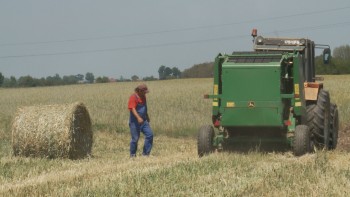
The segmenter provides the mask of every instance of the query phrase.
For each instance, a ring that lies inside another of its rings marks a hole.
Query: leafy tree
[[[171,76],[172,74],[172,69],[168,67],[166,67],[164,73],[165,78],[167,78]]]
[[[159,76],[159,80],[169,79],[174,78],[180,78],[181,76],[181,71],[176,67],[172,67],[174,68],[167,67],[163,65],[158,69]]]
[[[102,82],[105,83],[111,82],[110,81],[110,79],[108,77],[104,76],[102,78]]]
[[[31,76],[27,75],[28,76],[23,76],[18,79],[18,85],[21,87],[35,87],[36,85],[35,81]]]
[[[0,85],[1,87],[3,83],[5,78],[0,71]]]
[[[101,78],[100,76],[96,78],[95,81],[97,83],[102,83],[102,76]]]
[[[62,80],[60,76],[58,75],[60,74],[55,74],[54,79],[59,82]]]
[[[75,75],[71,75],[67,76],[64,76],[62,80],[63,80],[63,83],[67,85],[70,84],[76,84],[79,80],[76,75],[74,76]]]
[[[4,78],[4,80],[2,86],[5,87],[16,87],[17,85],[17,81],[15,77],[13,76],[9,77],[11,78]]]
[[[17,79],[13,76],[11,76],[9,81],[11,86],[9,87],[15,87],[17,84]]]
[[[144,77],[143,80],[146,81],[153,81],[158,79],[153,76],[149,76],[151,77]]]
[[[344,46],[336,47],[333,51],[333,57],[341,60],[350,60],[350,46],[348,45],[342,45]]]
[[[78,74],[76,75],[75,76],[78,81],[83,81],[84,79],[84,75],[80,74]]]
[[[159,76],[160,81],[161,80],[164,80],[166,78],[165,71],[166,67],[163,65],[162,64],[158,70]]]
[[[214,62],[209,62],[207,63],[197,64],[188,69],[186,69],[182,72],[181,76],[184,78],[204,78],[213,77]]]
[[[176,78],[180,78],[181,76],[181,72],[177,67],[173,67],[172,70],[172,75]]]
[[[13,87],[10,85],[10,79],[8,78],[4,78],[4,80],[2,84],[2,87],[7,87],[5,88],[9,87]]]
[[[52,76],[48,76],[47,78],[46,76],[46,84],[47,86],[51,86],[55,85],[55,82],[53,77]]]
[[[132,81],[136,81],[140,79],[139,78],[137,75],[133,75],[131,78]]]
[[[101,77],[97,77],[96,79],[96,83],[108,83],[109,82],[109,78],[105,76]]]
[[[63,84],[63,80],[62,79],[59,75],[60,74],[55,74],[55,76],[50,76],[46,77],[46,84],[47,86],[51,86],[62,85]]]
[[[40,86],[47,86],[47,82],[45,78],[43,77],[37,80],[37,81]]]
[[[93,74],[94,73],[87,72],[85,76],[85,80],[89,82],[89,83],[93,83],[95,78]]]

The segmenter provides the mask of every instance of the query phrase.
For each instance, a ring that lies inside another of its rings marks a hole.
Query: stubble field
[[[295,158],[290,151],[274,152],[261,152],[258,147],[252,147],[249,152],[226,151],[201,158],[197,158],[196,135],[197,129],[203,124],[211,124],[211,100],[203,100],[203,94],[212,92],[212,79],[191,79],[147,82],[149,89],[148,102],[151,126],[155,134],[154,146],[151,157],[140,157],[129,159],[129,140],[127,100],[137,83],[117,83],[18,89],[0,89],[0,196],[350,196],[350,157],[349,151],[350,131],[350,75],[345,76],[325,76],[324,86],[330,91],[332,102],[338,103],[341,130],[338,150],[328,152],[319,150],[315,153]],[[91,157],[80,160],[12,157],[11,138],[11,123],[18,107],[30,105],[72,103],[80,100],[87,106],[92,120],[94,136],[94,143]],[[140,148],[143,144],[143,138],[139,143]]]

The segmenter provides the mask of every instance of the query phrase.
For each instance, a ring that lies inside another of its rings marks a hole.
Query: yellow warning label
[[[218,106],[218,102],[213,102],[212,105],[216,107]]]
[[[235,103],[233,102],[227,102],[226,107],[235,107]]]
[[[300,95],[298,94],[300,94],[299,89],[299,84],[295,84],[294,87],[294,94]]]
[[[218,95],[218,85],[214,85],[214,87],[213,91],[214,95]]]
[[[298,107],[302,106],[301,105],[301,102],[295,102],[295,106]]]

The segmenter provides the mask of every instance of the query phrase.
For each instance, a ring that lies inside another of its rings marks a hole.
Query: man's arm
[[[144,120],[143,120],[137,112],[135,108],[132,108],[131,111],[135,117],[136,117],[139,124],[143,123]]]

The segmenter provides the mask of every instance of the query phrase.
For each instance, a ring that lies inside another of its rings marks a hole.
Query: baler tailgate
[[[222,115],[221,124],[225,126],[279,126],[283,125],[282,110],[282,103],[280,83],[280,65],[281,55],[280,58],[258,58],[261,60],[274,60],[274,62],[262,63],[245,63],[225,62],[222,67],[222,90],[221,113]],[[248,59],[257,59],[251,57]]]

